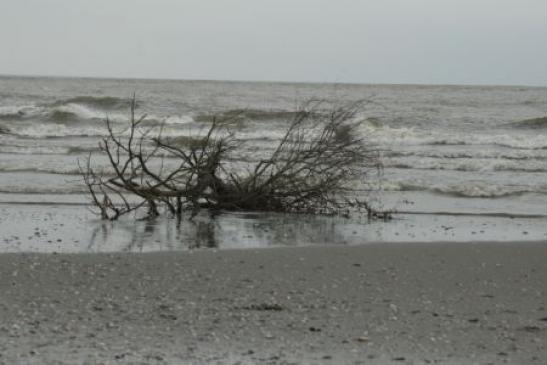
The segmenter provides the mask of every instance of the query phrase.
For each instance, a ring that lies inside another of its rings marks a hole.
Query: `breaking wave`
[[[104,112],[91,109],[83,105],[73,103],[56,107],[48,112],[48,119],[54,122],[88,121],[103,121],[107,117],[111,120],[122,120],[126,118],[123,114],[108,114]]]
[[[383,184],[383,191],[423,191],[455,197],[470,198],[498,198],[522,195],[528,193],[542,193],[546,192],[546,187],[518,186],[499,185],[483,182],[467,182],[464,184],[428,184],[425,182],[390,182]]]
[[[0,106],[0,120],[18,120],[26,118],[28,116],[38,114],[41,108],[31,105],[24,105],[22,106]]]
[[[547,159],[547,150],[543,149],[527,150],[517,150],[481,149],[483,148],[476,150],[469,149],[465,150],[447,150],[439,149],[433,150],[403,151],[384,151],[382,155],[386,158],[415,157],[420,158],[453,159],[495,159],[521,161],[526,160],[542,160]]]
[[[23,122],[10,125],[0,125],[0,129],[5,129],[5,133],[24,138],[45,138],[68,137],[103,137],[108,135],[108,131],[105,127],[103,123],[36,123],[32,121],[27,122]],[[180,118],[172,118],[167,122],[163,128],[153,128],[149,134],[151,137],[161,132],[162,137],[171,137],[171,138],[188,136],[192,137],[204,132],[204,128],[190,124],[188,127],[182,128],[180,126],[190,123],[187,118],[182,117]],[[274,141],[281,138],[284,132],[275,130],[270,131],[266,134],[260,130],[250,130],[238,133],[237,138],[241,140]],[[116,124],[113,131],[118,135],[123,135],[127,136],[131,133],[125,124]],[[153,119],[147,120],[143,124],[143,128],[158,126],[164,122]]]
[[[17,167],[13,166],[7,167],[0,167],[0,173],[5,172],[11,172],[9,173],[18,172],[43,173],[65,175],[79,175],[80,171],[76,163],[74,163],[75,167],[74,166],[62,168],[58,167],[49,167],[45,166],[39,167]]]
[[[450,159],[439,159],[424,158],[420,159],[388,159],[382,162],[385,168],[407,169],[426,170],[445,170],[475,172],[499,171],[518,172],[547,172],[547,163],[535,160],[529,161],[517,161],[498,159],[484,159],[472,158]]]
[[[116,119],[127,118],[121,114],[112,114],[97,110],[94,110],[84,105],[72,103],[53,107],[37,106],[11,107],[4,110],[0,110],[0,120],[13,122],[24,121],[31,121],[37,123],[50,122],[63,123],[80,121],[99,120],[104,120],[107,116],[111,119]]]
[[[46,124],[30,124],[20,125],[10,128],[10,133],[19,137],[34,138],[45,138],[68,137],[103,137],[108,135],[108,131],[102,124],[90,125],[69,125],[63,124],[50,123]],[[183,135],[188,132],[177,130],[164,129],[164,133],[171,135]],[[128,136],[129,132],[127,128],[118,128],[115,132],[119,135],[124,135]]]
[[[446,146],[494,146],[526,150],[547,149],[547,135],[535,134],[536,135],[524,134],[496,134],[448,132],[421,130],[411,127],[405,127],[395,128],[387,126],[375,127],[369,124],[362,125],[361,132],[367,139],[374,142],[378,145],[390,149],[395,146],[437,146],[441,147]]]
[[[10,145],[0,145],[0,153],[12,154],[33,155],[48,155],[67,154],[71,153],[71,148],[67,147],[41,146],[32,146]],[[89,148],[86,152],[90,152]],[[97,148],[93,150],[99,150]],[[83,151],[78,153],[83,153]]]
[[[132,100],[131,98],[123,98],[108,96],[77,96],[71,98],[60,100],[52,103],[53,106],[61,106],[71,104],[78,104],[83,105],[97,109],[104,110],[123,109],[127,109],[130,107]]]
[[[64,185],[59,187],[51,186],[36,187],[16,186],[4,186],[0,187],[0,193],[11,194],[56,194],[60,195],[81,194],[86,194],[87,192],[85,186],[70,186]]]
[[[196,122],[210,122],[214,119],[232,119],[236,121],[257,121],[261,122],[278,121],[292,121],[300,112],[296,111],[278,110],[245,109],[232,109],[219,113],[211,113],[199,114],[194,117]]]
[[[0,120],[11,121],[31,120],[41,122],[45,120],[55,122],[66,122],[90,120],[104,120],[107,116],[111,119],[127,119],[127,110],[129,110],[131,99],[118,98],[114,97],[101,97],[80,96],[43,104],[11,106],[0,106]]]

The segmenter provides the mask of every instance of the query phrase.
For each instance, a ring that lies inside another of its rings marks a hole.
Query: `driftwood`
[[[355,117],[363,103],[355,103],[334,109],[327,113],[318,113],[321,102],[311,102],[295,114],[277,147],[269,157],[249,164],[244,171],[234,168],[228,161],[230,155],[239,145],[229,124],[235,115],[212,119],[206,132],[182,146],[170,138],[162,135],[162,128],[142,128],[146,116],[136,117],[136,101],[132,100],[128,127],[124,134],[115,132],[111,122],[106,120],[107,135],[100,143],[100,150],[107,156],[112,172],[108,174],[93,170],[90,156],[80,169],[93,203],[103,219],[115,220],[126,214],[146,207],[149,216],[156,216],[164,212],[179,217],[185,212],[191,212],[192,217],[201,209],[287,212],[317,214],[336,214],[347,215],[354,210],[365,211],[369,217],[379,216],[386,219],[386,214],[376,212],[364,201],[357,200],[350,184],[354,179],[366,179],[368,171],[380,169],[379,154],[358,135]],[[166,157],[177,164],[168,168],[164,163]]]

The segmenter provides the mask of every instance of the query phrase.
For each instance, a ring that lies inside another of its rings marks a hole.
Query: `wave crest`
[[[543,173],[547,172],[547,163],[540,160],[508,160],[492,158],[472,158],[450,159],[424,158],[417,159],[413,158],[411,159],[404,158],[400,159],[386,159],[382,164],[386,168],[424,170],[441,170],[471,172],[493,172],[497,171],[539,173]]]
[[[275,110],[249,109],[230,109],[230,110],[218,113],[209,113],[199,114],[194,117],[195,122],[211,122],[215,119],[228,119],[236,121],[245,121],[247,120],[264,122],[273,121],[290,121],[300,114],[300,111]]]
[[[511,123],[508,125],[515,128],[528,129],[538,129],[547,128],[547,115],[546,117],[532,118],[513,123]]]
[[[71,98],[60,100],[53,103],[52,102],[52,106],[61,106],[69,104],[79,104],[91,107],[98,109],[106,110],[119,109],[127,109],[130,107],[132,100],[131,98],[124,98],[109,96],[77,96]]]
[[[465,132],[458,132],[448,133],[444,131],[436,130],[421,130],[414,127],[396,127],[384,126],[376,127],[370,124],[362,125],[361,132],[365,138],[376,143],[376,145],[390,149],[394,146],[435,146],[439,147],[450,146],[493,146],[524,150],[534,150],[547,149],[547,135],[539,134],[532,135],[523,133],[521,134],[516,133],[510,134],[500,133],[492,134]]]
[[[25,105],[21,106],[0,106],[0,120],[19,120],[37,114],[40,110],[40,108],[32,105]]]
[[[498,198],[523,195],[524,194],[538,192],[536,188],[524,186],[519,187],[511,186],[498,185],[480,182],[469,182],[465,184],[442,185],[442,184],[429,185],[425,183],[415,182],[392,182],[384,184],[383,190],[388,191],[425,191],[448,196],[464,198]]]

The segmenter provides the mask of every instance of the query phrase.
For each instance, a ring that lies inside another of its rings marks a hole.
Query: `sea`
[[[377,242],[517,241],[522,242],[547,239],[547,87],[505,86],[391,85],[112,79],[28,77],[0,76],[0,252],[76,252],[181,250],[193,248],[243,248],[321,244],[362,244]],[[109,165],[98,149],[99,140],[107,134],[105,118],[122,131],[126,124],[133,95],[137,101],[137,115],[146,114],[146,126],[162,128],[163,137],[196,137],[213,116],[236,111],[240,117],[235,133],[242,146],[234,163],[250,164],[273,150],[295,112],[311,100],[322,100],[325,108],[362,100],[362,108],[354,118],[360,123],[359,132],[368,145],[380,153],[382,170],[353,183],[376,208],[394,211],[392,221],[369,221],[363,217],[313,217],[300,215],[241,212],[202,213],[192,221],[161,218],[154,220],[124,219],[118,222],[103,222],[93,213],[78,166],[91,154],[96,166]]]

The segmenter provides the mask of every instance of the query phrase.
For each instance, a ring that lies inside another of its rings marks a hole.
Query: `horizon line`
[[[478,83],[474,84],[468,83],[449,83],[401,82],[402,83],[390,82],[369,82],[329,81],[307,81],[273,80],[263,79],[259,80],[241,79],[218,79],[196,78],[182,78],[176,77],[172,78],[152,77],[136,77],[132,76],[128,77],[108,76],[85,76],[63,75],[18,74],[8,74],[0,73],[0,78],[17,78],[70,79],[84,79],[107,80],[127,80],[144,81],[201,82],[215,82],[238,83],[267,83],[290,84],[312,84],[349,85],[367,85],[372,86],[376,85],[395,86],[436,86],[440,87],[445,86],[476,87],[517,87],[540,88],[546,88],[547,84],[543,85],[537,84],[484,84]]]

